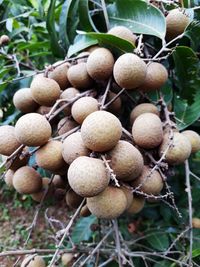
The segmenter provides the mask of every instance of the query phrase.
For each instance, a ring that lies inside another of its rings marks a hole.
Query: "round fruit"
[[[130,118],[130,122],[132,126],[133,124],[133,123],[137,117],[141,115],[141,114],[148,113],[153,113],[159,116],[159,112],[156,106],[150,103],[143,103],[141,104],[140,104],[133,108],[132,112],[131,110]]]
[[[108,185],[109,183],[109,176],[104,165],[103,161],[99,159],[91,158],[85,156],[81,156],[74,160],[70,166],[69,165],[68,174],[68,180],[71,187],[76,193],[83,197],[91,197],[96,195],[103,191]]]
[[[183,163],[186,159],[188,159],[191,153],[191,148],[192,150],[191,144],[188,138],[184,135],[180,133],[176,132],[174,132],[173,135],[173,139],[174,140],[170,141],[169,136],[168,134],[165,134],[163,140],[163,141],[159,149],[159,153],[161,157],[162,156],[164,152],[166,154],[165,158],[166,162],[170,164],[175,165]],[[170,142],[171,142],[171,145],[169,149],[168,149]]]
[[[56,190],[55,188],[55,191],[54,195],[56,200],[59,201],[63,200],[65,196],[66,192],[66,190],[61,188],[57,188]]]
[[[10,169],[6,172],[6,173],[4,178],[5,182],[8,186],[9,187],[13,188],[13,181],[14,171]]]
[[[108,111],[115,114],[120,114],[121,110],[122,102],[120,97],[117,98],[117,99],[108,106]],[[107,102],[111,101],[116,95],[116,94],[110,91],[107,98]]]
[[[33,80],[30,86],[31,90],[31,93],[33,98],[38,104],[46,106],[52,106],[60,96],[60,87],[58,83],[54,80],[43,76],[44,75],[38,74]]]
[[[136,148],[131,144],[129,142],[120,140],[114,148],[107,153],[108,157],[111,161],[110,163],[111,167],[119,180],[123,180],[127,181],[128,180],[132,180],[137,177],[142,173],[144,162],[143,163],[143,158],[139,150]]]
[[[192,224],[193,228],[200,229],[200,219],[198,218],[193,218],[192,220]]]
[[[82,52],[79,54],[78,55],[76,58],[77,58],[77,62],[78,64],[84,62],[86,63],[87,61],[87,59],[90,53],[86,51],[84,52]]]
[[[23,144],[29,146],[40,146],[46,143],[50,137],[52,132],[51,127],[49,123],[46,119],[46,118],[39,114],[35,113],[28,113],[30,114],[23,115],[17,122],[15,126],[15,134],[18,140]]]
[[[83,97],[79,99],[72,105],[71,111],[72,115],[72,116],[76,122],[78,122],[79,124],[83,124],[82,123],[87,116],[93,112],[98,111],[99,107],[99,103],[98,102],[95,98],[91,97]]]
[[[64,253],[61,258],[62,264],[64,267],[70,267],[72,263],[74,258],[74,254],[70,253]]]
[[[81,62],[81,63],[71,66],[68,71],[68,78],[71,84],[75,87],[81,89],[85,89],[89,88],[93,85],[93,81],[89,75],[87,69],[86,64],[85,62]]]
[[[198,152],[200,149],[200,135],[196,132],[191,130],[187,130],[181,133],[188,138],[190,142],[192,147],[192,151],[190,152],[194,153]]]
[[[89,156],[90,152],[88,148],[86,148],[83,142],[80,131],[72,134],[66,138],[63,144],[62,153],[62,155],[66,163],[70,164],[77,158],[81,156]]]
[[[68,78],[67,71],[68,73],[69,64],[67,63],[62,64],[56,67],[57,64],[61,63],[59,61],[58,63],[53,65],[54,67],[55,65],[55,69],[51,72],[49,74],[49,78],[50,78],[56,81],[59,85],[62,90],[66,89],[70,84]]]
[[[71,88],[68,88],[61,93],[60,98],[61,99],[67,99],[69,101],[74,98],[79,94],[80,94],[80,91],[73,87],[69,87]],[[67,116],[71,115],[71,105],[69,105],[63,109],[63,111]],[[62,106],[66,104],[68,102],[64,102],[60,104]]]
[[[130,184],[135,188],[139,186],[141,187],[137,190],[140,190],[145,193],[151,195],[151,194],[156,195],[158,195],[161,191],[163,187],[163,182],[162,178],[159,173],[159,172],[155,170],[152,173],[152,169],[147,166],[144,166],[142,174]]]
[[[147,92],[159,89],[164,85],[168,78],[168,73],[166,68],[161,64],[156,62],[153,62],[148,65],[147,66],[147,71],[146,76],[144,82],[139,88],[139,89]]]
[[[147,71],[147,67],[144,61],[136,55],[131,53],[128,53],[124,54],[118,58],[114,65],[113,72],[114,78],[117,83],[121,88],[130,89],[134,89],[140,86],[145,80],[146,73]]]
[[[110,78],[111,77],[114,63],[114,58],[112,54],[108,49],[104,48],[96,48],[89,56],[87,62],[87,70],[90,76],[95,80],[106,80]]]
[[[74,128],[78,126],[77,122],[76,122],[70,118],[68,117],[64,117],[66,118],[61,119],[58,124],[57,131],[58,129],[58,135],[62,135],[68,132]]]
[[[0,46],[2,46],[6,45],[10,42],[10,38],[6,35],[2,35],[0,38]]]
[[[133,124],[132,129],[132,133],[134,141],[137,145],[143,148],[147,149],[151,149],[156,147],[160,145],[163,139],[163,134],[162,123],[159,117],[156,115],[152,113],[144,113],[137,117]]]
[[[14,171],[15,171],[21,167],[27,165],[28,162],[30,157],[29,152],[29,151],[28,147],[26,147],[22,150],[21,154],[16,156],[16,157],[9,161],[8,168]]]
[[[53,181],[53,185],[57,188],[66,188],[67,185],[66,184],[64,180],[60,175],[54,175]]]
[[[128,213],[132,214],[139,213],[143,208],[145,203],[145,199],[142,197],[138,197],[134,196],[133,199],[132,203],[131,204],[127,210]]]
[[[58,170],[58,169],[62,168],[65,164],[65,163],[62,156],[62,142],[54,140],[51,140],[39,149],[36,153],[36,163],[37,163],[39,167],[52,171]]]
[[[26,257],[23,261],[21,265],[21,267],[46,267],[46,265],[44,259],[40,256],[36,256],[30,255]]]
[[[126,196],[123,191],[119,188],[110,186],[108,186],[105,190],[96,196],[89,198],[87,198],[87,206],[91,213],[97,217],[97,218],[112,219],[119,217],[126,209],[127,207],[127,200]]]
[[[31,194],[36,193],[40,191],[42,187],[42,180],[39,174],[36,170],[31,167],[27,166],[23,166],[25,167],[22,167],[16,171],[13,177],[13,185],[16,190],[17,191],[22,194]]]
[[[13,102],[16,108],[20,110],[21,112],[26,113],[32,112],[36,110],[38,107],[38,105],[34,100],[31,93],[31,89],[29,88],[24,88],[19,90],[14,94],[13,101]]]
[[[44,193],[45,195],[45,199],[46,199],[52,196],[54,191],[54,186],[52,182],[50,185],[50,179],[46,177],[43,177],[42,180],[42,188],[39,192],[32,194],[31,195],[32,199],[36,201],[37,202],[41,202],[44,196]],[[46,193],[44,192],[46,192],[47,189],[49,191]]]
[[[111,149],[116,145],[120,138],[122,133],[122,127],[120,122],[118,118],[111,113],[106,111],[96,111],[87,116],[87,117],[83,122],[81,129],[81,135],[85,146],[94,151],[103,152],[103,151],[107,151]]]
[[[12,126],[7,125],[3,126],[0,126],[0,154],[7,156],[10,156],[20,145],[20,144],[15,135],[15,128]]]
[[[65,197],[67,205],[71,208],[74,209],[78,208],[81,203],[83,200],[83,198],[79,195],[75,193],[72,189],[69,189],[66,194],[66,199]]]
[[[40,106],[36,111],[36,113],[38,113],[42,115],[45,115],[49,113],[52,107]]]
[[[133,194],[130,189],[126,188],[125,186],[121,186],[120,188],[124,193],[127,199],[127,205],[126,209],[128,209],[132,203],[133,199]]]
[[[178,9],[174,9],[170,11],[166,18],[167,30],[167,31],[166,35],[168,39],[172,39],[183,33],[185,29],[188,25],[190,22],[190,21],[189,17],[185,14],[183,13],[185,12]]]
[[[91,215],[91,213],[88,208],[87,205],[85,205],[81,208],[80,215],[80,216],[85,217],[87,217]]]
[[[120,38],[124,39],[128,41],[134,45],[135,45],[135,44],[137,37],[136,35],[131,32],[132,31],[127,28],[128,27],[121,26],[117,26],[112,28],[108,31],[108,34],[111,34]]]

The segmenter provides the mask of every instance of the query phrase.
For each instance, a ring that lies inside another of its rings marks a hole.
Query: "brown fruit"
[[[147,67],[144,61],[136,55],[131,53],[127,53],[125,54],[124,54],[118,58],[114,65],[113,72],[114,78],[117,83],[121,88],[130,89],[134,89],[140,86],[145,80],[147,69]]]
[[[78,122],[79,124],[83,124],[82,123],[87,116],[93,112],[98,111],[99,107],[99,103],[98,102],[95,98],[91,97],[83,97],[79,99],[72,105],[71,111],[72,115],[72,116],[76,122]]]
[[[87,217],[91,215],[91,213],[88,208],[87,205],[85,205],[81,208],[80,215],[80,216],[85,217]]]
[[[58,135],[62,135],[68,132],[74,128],[78,126],[78,123],[76,122],[72,119],[68,117],[64,117],[66,118],[61,119],[58,124],[57,131],[58,129]]]
[[[0,38],[0,46],[8,45],[9,41],[10,43],[10,38],[6,35],[2,35]]]
[[[63,178],[59,175],[55,175],[53,179],[53,185],[57,188],[66,188],[67,185],[66,184]]]
[[[27,165],[28,161],[29,161],[29,157],[30,157],[28,153],[29,153],[29,151],[27,147],[25,147],[22,151],[22,153],[16,157],[17,158],[11,160],[8,165],[8,168],[13,170],[14,171],[15,171],[21,167]]]
[[[185,12],[178,9],[174,9],[170,11],[166,18],[167,30],[166,36],[168,39],[172,39],[183,33],[185,29],[188,25],[190,22],[190,21],[189,17],[185,14],[183,13]]]
[[[163,187],[163,181],[158,171],[154,170],[153,172],[151,171],[152,169],[147,166],[144,166],[142,174],[138,178],[131,182],[131,185],[136,188],[137,187],[141,184],[141,187],[137,190],[140,190],[145,193],[151,195],[158,195],[161,191]]]
[[[23,115],[17,122],[15,126],[15,134],[18,140],[23,144],[29,146],[39,146],[43,145],[47,142],[50,137],[52,132],[51,127],[49,123],[46,119],[46,118],[39,114],[35,113],[28,113],[30,114]]]
[[[167,146],[168,147],[170,142],[168,133],[164,135],[163,141],[159,149],[159,153],[160,157],[166,152],[166,154],[165,158],[166,162],[170,164],[175,165],[183,163],[186,159],[188,159],[191,153],[191,148],[192,150],[191,144],[188,138],[184,135],[180,133],[176,132],[174,132],[173,136],[173,140],[171,143],[171,147],[167,150]]]
[[[4,178],[5,182],[8,186],[9,187],[13,188],[13,181],[14,171],[10,169],[6,172],[6,173]]]
[[[0,126],[0,154],[7,156],[11,155],[20,145],[20,143],[17,139],[15,135],[15,128],[12,126],[6,125],[4,126]]]
[[[116,114],[120,114],[121,110],[122,102],[120,97],[119,96],[116,100],[109,105],[107,110],[112,113]],[[117,94],[114,93],[110,91],[108,95],[107,102],[111,101]]]
[[[104,48],[96,48],[89,56],[87,62],[87,70],[90,76],[95,80],[106,80],[110,78],[111,77],[114,63],[114,58],[112,54],[108,49]]]
[[[64,253],[61,258],[62,264],[64,267],[68,267],[72,266],[73,261],[74,257],[74,254],[70,253]]]
[[[153,91],[159,89],[164,85],[168,78],[168,73],[166,68],[161,64],[156,62],[153,62],[148,65],[147,66],[147,71],[146,76],[144,82],[139,88],[139,89],[144,91],[146,92]]]
[[[159,116],[159,112],[156,106],[150,103],[144,103],[140,104],[133,108],[130,115],[130,122],[132,127],[133,123],[137,117],[141,115],[141,114],[148,113],[153,113]]]
[[[76,132],[67,137],[64,141],[62,151],[62,155],[66,163],[70,164],[77,158],[81,156],[89,156],[90,152],[88,148],[86,148],[83,142],[80,132]]]
[[[143,148],[147,149],[151,149],[156,147],[160,145],[163,139],[163,132],[162,123],[159,117],[156,115],[152,113],[144,113],[137,117],[133,124],[132,129],[132,133],[134,141],[137,145]]]
[[[185,130],[187,131],[183,131],[182,134],[188,138],[191,144],[192,148],[192,149],[191,153],[195,153],[199,151],[200,149],[200,136],[197,132],[190,130]]]
[[[61,188],[57,188],[56,190],[55,188],[55,192],[54,195],[56,200],[60,201],[64,199],[66,192],[66,190]]]
[[[128,209],[132,203],[133,201],[133,193],[130,191],[132,190],[124,186],[121,186],[120,188],[124,193],[127,199],[127,205],[126,209]]]
[[[193,228],[200,229],[200,219],[198,218],[193,218],[192,220],[192,224]]]
[[[36,163],[37,163],[39,167],[46,169],[50,171],[55,171],[62,168],[65,164],[65,163],[62,156],[62,142],[55,140],[51,140],[39,149],[36,153]]]
[[[16,108],[20,110],[21,112],[26,113],[32,112],[36,110],[38,107],[38,105],[34,100],[32,96],[30,88],[25,88],[18,90],[15,94],[14,93],[13,102]]]
[[[121,123],[118,118],[111,113],[106,111],[96,111],[87,116],[87,118],[83,121],[81,129],[81,135],[85,146],[92,150],[100,152],[107,151],[111,149],[116,145],[120,138],[122,133],[122,128]]]
[[[133,145],[126,141],[120,140],[114,148],[107,153],[108,157],[111,161],[110,163],[111,167],[119,180],[123,180],[127,181],[132,180],[137,177],[142,173],[144,162],[143,163],[143,158],[139,150],[133,146]]]
[[[87,206],[91,213],[97,217],[97,218],[112,219],[119,217],[126,209],[127,207],[127,200],[126,196],[123,191],[119,188],[110,186],[108,186],[104,191],[97,195],[93,197],[87,198]]]
[[[33,98],[38,104],[46,106],[52,106],[60,96],[60,92],[61,93],[59,84],[54,80],[43,76],[44,75],[38,74],[40,75],[35,76],[30,86],[31,90],[31,93]]]
[[[65,197],[67,205],[71,208],[74,209],[78,208],[82,201],[83,201],[83,197],[82,197],[74,192],[72,189],[69,189],[66,194],[66,197]]]
[[[38,172],[36,172],[33,168],[28,166],[23,166],[25,167],[22,167],[16,171],[13,177],[13,185],[14,187],[19,193],[24,194],[32,194],[40,191],[42,187],[42,180]]]
[[[134,195],[133,200],[131,204],[127,210],[128,213],[131,214],[135,214],[140,212],[143,208],[145,203],[145,199],[142,197],[137,197],[135,196]]]
[[[83,197],[91,197],[96,195],[103,191],[107,186],[108,186],[110,177],[109,176],[104,165],[103,161],[99,159],[91,158],[85,156],[81,156],[74,160],[70,166],[69,165],[68,174],[68,180],[71,187],[76,193]]]
[[[38,113],[42,115],[45,115],[49,113],[52,107],[40,106],[36,111],[36,113]]]
[[[57,65],[61,62],[57,62],[59,63],[52,65],[55,66],[55,69],[51,72],[49,74],[49,78],[50,78],[56,81],[59,85],[61,89],[62,90],[66,89],[70,84],[68,78],[67,71],[68,73],[69,64],[67,63],[65,63],[61,65],[56,67],[56,65]]]
[[[76,88],[81,89],[85,89],[89,88],[93,85],[93,81],[91,77],[89,75],[87,70],[86,63],[84,62],[80,62],[82,63],[79,63],[70,67],[68,71],[68,78],[71,84]]]
[[[41,202],[44,196],[44,193],[45,195],[45,200],[51,197],[52,197],[52,196],[54,192],[54,187],[53,183],[49,184],[50,183],[50,179],[46,177],[43,177],[42,180],[42,188],[39,192],[32,194],[31,195],[32,199],[36,201],[37,202]],[[48,192],[46,194],[45,192],[48,188]]]
[[[82,53],[78,54],[77,58],[77,62],[78,64],[83,62],[86,63],[87,61],[87,59],[90,53],[88,52],[80,52]]]
[[[22,267],[46,267],[46,265],[44,259],[40,256],[28,255],[30,256],[25,257],[25,258],[22,263],[21,266]]]
[[[135,34],[133,34],[131,30],[126,27],[122,26],[116,26],[112,28],[108,31],[108,34],[111,34],[120,38],[124,39],[128,41],[134,45],[135,45],[135,44],[137,37]]]
[[[74,98],[79,94],[80,94],[80,91],[77,89],[73,87],[69,87],[71,88],[68,88],[61,93],[60,98],[61,99],[66,99],[70,101],[70,100]],[[67,116],[71,115],[71,105],[69,105],[63,109],[63,111]],[[66,104],[67,102],[63,103],[60,104],[61,106]]]
[[[91,53],[97,49],[101,48],[97,45],[93,45],[84,50],[87,52]]]

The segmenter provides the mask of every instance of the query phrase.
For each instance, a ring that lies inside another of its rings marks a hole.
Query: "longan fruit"
[[[200,229],[200,219],[198,218],[193,218],[192,220],[192,224],[193,228]]]
[[[148,113],[152,113],[158,116],[159,116],[159,111],[155,105],[150,103],[144,103],[140,104],[133,108],[130,115],[130,122],[132,127],[133,123],[137,117],[141,115],[141,114]]]
[[[67,99],[69,101],[76,97],[79,93],[80,95],[80,91],[77,89],[73,87],[70,87],[68,88],[61,93],[60,98],[61,99]],[[71,115],[71,105],[69,105],[63,109],[63,111],[67,116]],[[62,106],[66,104],[67,102],[63,103],[61,103],[60,106]]]
[[[10,169],[9,168],[4,177],[5,183],[6,183],[8,187],[13,188],[13,181],[14,171]]]
[[[36,111],[36,113],[39,113],[41,115],[45,115],[49,113],[52,107],[40,106]]]
[[[74,209],[78,208],[82,201],[83,201],[83,197],[82,197],[74,192],[72,189],[69,189],[66,194],[66,197],[65,197],[67,205],[71,208]]]
[[[78,122],[79,124],[83,124],[82,123],[87,116],[93,112],[98,111],[99,107],[99,103],[98,102],[95,98],[86,96],[79,99],[72,105],[71,112],[72,116],[76,122]]]
[[[114,65],[113,72],[114,78],[117,83],[121,88],[130,89],[134,89],[140,86],[145,80],[147,69],[147,67],[144,61],[136,55],[132,53],[126,53],[124,54],[118,58]]]
[[[43,198],[46,190],[48,189],[48,190],[45,196],[45,199],[49,198],[53,195],[54,191],[54,185],[53,183],[49,184],[50,183],[50,179],[47,177],[43,177],[42,180],[42,188],[39,192],[32,194],[31,195],[32,199],[36,201],[37,202],[41,202],[41,201]]]
[[[190,130],[185,130],[187,131],[183,131],[182,134],[188,138],[191,144],[192,148],[192,149],[191,153],[195,153],[199,151],[200,149],[200,136],[197,132]]]
[[[0,46],[4,46],[9,44],[10,40],[9,36],[5,35],[1,35],[3,36],[0,36]]]
[[[135,214],[140,212],[143,208],[145,204],[145,199],[142,197],[134,196],[131,204],[127,210],[128,213],[131,214]]]
[[[67,72],[68,74],[69,65],[68,63],[64,63],[58,66],[56,66],[62,62],[57,62],[59,63],[52,65],[55,67],[53,71],[51,72],[49,72],[49,78],[50,78],[56,81],[59,85],[61,90],[63,90],[67,88],[70,84],[69,79],[68,81],[68,76]]]
[[[13,100],[14,106],[22,112],[25,113],[29,113],[35,111],[38,107],[38,105],[34,100],[31,93],[31,89],[29,88],[23,88],[19,90],[14,94]]]
[[[88,208],[87,205],[85,205],[81,208],[80,215],[80,216],[85,217],[87,217],[91,215],[91,213]]]
[[[8,168],[14,171],[15,171],[21,167],[27,165],[28,162],[30,157],[29,152],[29,150],[26,146],[22,151],[20,155],[18,155],[14,158],[9,161],[8,164]]]
[[[22,263],[21,266],[22,267],[46,267],[46,265],[44,260],[41,256],[35,255],[37,256],[30,255],[26,257],[25,258]]]
[[[89,56],[90,52],[84,51],[79,54],[78,55],[76,58],[77,58],[77,62],[78,64],[83,62],[86,63],[87,61],[87,57]]]
[[[71,84],[76,88],[81,89],[85,89],[89,88],[93,85],[93,81],[91,77],[90,77],[88,73],[86,63],[84,62],[80,62],[82,63],[79,63],[70,67],[68,71],[68,78]]]
[[[64,253],[61,258],[62,265],[65,267],[70,267],[72,265],[74,257],[74,254],[70,253]]]
[[[124,39],[128,41],[134,45],[135,45],[135,44],[137,37],[135,34],[133,34],[131,30],[124,26],[116,26],[112,28],[108,31],[108,34],[111,34],[120,38]]]
[[[85,120],[83,122],[81,128],[81,135],[85,146],[94,151],[100,152],[107,151],[111,149],[116,145],[120,138],[122,133],[122,128],[121,123],[118,118],[111,113],[106,111],[96,111],[87,116]]]
[[[62,149],[62,156],[66,163],[70,164],[77,158],[81,156],[89,156],[90,152],[90,150],[85,146],[81,136],[81,134],[79,131],[68,136],[64,141]]]
[[[132,190],[124,186],[121,186],[120,188],[124,193],[127,199],[127,205],[126,209],[128,209],[132,203],[133,199],[133,193],[130,191]]]
[[[36,170],[31,167],[27,166],[25,166],[20,168],[14,173],[13,180],[13,185],[16,190],[17,191],[22,194],[31,194],[36,193],[40,191],[42,187],[42,180],[39,174]]]
[[[68,117],[64,117],[66,118],[61,119],[58,124],[57,128],[58,132],[58,135],[62,135],[68,132],[78,126],[78,123],[76,122],[72,119]]]
[[[165,134],[163,140],[163,141],[159,149],[159,153],[160,157],[166,152],[165,161],[170,164],[174,165],[178,165],[179,164],[184,163],[185,160],[188,159],[191,153],[192,148],[191,144],[189,140],[185,135],[178,132],[174,132],[173,135],[173,140],[171,141],[169,139],[169,134]],[[171,143],[171,145],[168,150],[167,151],[167,146],[168,148],[170,141]]]
[[[107,110],[112,113],[116,114],[120,114],[122,105],[122,102],[120,97],[119,97],[109,105]],[[117,94],[114,93],[110,91],[108,94],[107,101],[108,102],[112,100]]]
[[[32,82],[30,86],[31,92],[33,98],[38,104],[46,106],[52,106],[60,96],[60,92],[61,93],[59,84],[54,80],[43,76],[44,75],[38,74],[40,75],[36,75]]]
[[[0,154],[7,156],[10,156],[21,144],[17,139],[15,135],[15,129],[13,126],[7,125],[3,125],[5,126],[0,126]]]
[[[66,184],[64,180],[60,175],[54,175],[53,181],[52,181],[54,186],[57,188],[66,188],[67,185]]]
[[[111,167],[119,180],[123,180],[127,181],[128,180],[132,180],[140,175],[142,172],[144,164],[142,155],[141,155],[140,151],[127,141],[120,140],[114,148],[107,153],[108,157],[111,161],[110,162]]]
[[[162,123],[159,117],[156,115],[152,113],[144,113],[137,117],[134,122],[132,128],[132,133],[134,141],[137,145],[141,147],[146,149],[150,149],[158,147],[161,143],[163,139],[163,132]]]
[[[93,79],[98,81],[105,80],[109,79],[111,77],[114,63],[114,58],[112,54],[108,49],[104,48],[96,48],[89,56],[87,62],[87,70],[89,74]]]
[[[127,206],[127,200],[126,196],[123,191],[119,188],[111,186],[107,186],[104,191],[97,195],[93,197],[87,198],[87,206],[91,213],[97,217],[97,218],[110,219],[114,219],[118,217],[126,210]]]
[[[161,191],[163,188],[163,182],[162,178],[157,170],[154,170],[152,173],[152,169],[147,166],[144,166],[142,174],[136,179],[131,182],[131,185],[136,188],[137,187],[141,184],[142,184],[140,188],[138,190],[150,195],[158,195]]]
[[[15,134],[20,143],[21,143],[28,146],[39,146],[43,145],[47,142],[51,135],[52,131],[51,127],[49,123],[46,119],[46,118],[39,114],[35,113],[29,113],[27,114],[22,116],[17,122],[15,126]]]
[[[90,158],[85,156],[81,156],[74,160],[69,167],[68,172],[68,180],[71,187],[77,194],[83,197],[91,197],[96,195],[103,191],[108,185],[109,183],[110,178],[102,160],[94,158]]]

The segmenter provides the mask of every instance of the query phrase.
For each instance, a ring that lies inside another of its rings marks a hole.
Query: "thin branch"
[[[110,29],[110,25],[108,15],[106,6],[105,1],[106,0],[101,0],[101,3],[102,7],[105,20],[107,29],[108,31]]]

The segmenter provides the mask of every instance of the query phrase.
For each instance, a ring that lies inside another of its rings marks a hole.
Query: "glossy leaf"
[[[185,31],[184,35],[190,39],[191,44],[192,48],[196,51],[199,47],[200,39],[200,22],[198,21],[193,21],[193,22],[189,24]]]
[[[147,242],[155,249],[159,251],[165,251],[169,246],[170,245],[168,236],[166,235],[168,234],[156,234],[156,233],[152,235],[147,238]]]
[[[98,31],[95,26],[90,15],[89,10],[89,0],[80,0],[79,3],[79,16],[81,29],[85,31],[89,31],[87,32],[94,30],[94,31]]]

